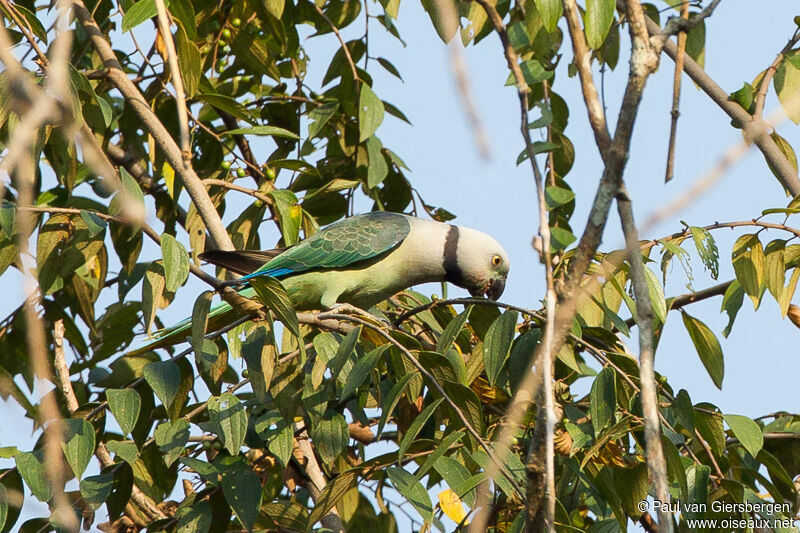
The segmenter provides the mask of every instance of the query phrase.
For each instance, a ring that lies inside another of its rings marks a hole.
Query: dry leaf
[[[787,315],[794,325],[800,328],[800,308],[794,304],[790,304],[788,308]]]

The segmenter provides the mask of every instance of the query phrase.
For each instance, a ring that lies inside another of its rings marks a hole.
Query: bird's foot
[[[328,312],[346,314],[363,317],[373,322],[378,322],[381,326],[392,329],[391,322],[385,318],[377,316],[365,310],[347,303],[337,303],[329,307]]]

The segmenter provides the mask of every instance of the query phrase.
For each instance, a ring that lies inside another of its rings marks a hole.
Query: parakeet
[[[485,233],[472,229],[390,212],[374,212],[351,217],[327,226],[298,244],[284,249],[261,251],[209,251],[200,255],[202,259],[245,276],[232,283],[245,286],[238,292],[249,299],[255,296],[254,288],[247,286],[248,280],[261,276],[269,276],[279,279],[289,294],[296,310],[327,310],[344,303],[367,309],[403,290],[421,283],[446,281],[468,290],[472,296],[485,295],[495,301],[502,294],[510,267],[507,253],[497,241]],[[186,338],[191,328],[191,319],[187,319],[155,334],[156,339],[134,353],[180,342]],[[234,320],[236,316],[229,304],[222,302],[209,312],[209,330],[215,330]]]

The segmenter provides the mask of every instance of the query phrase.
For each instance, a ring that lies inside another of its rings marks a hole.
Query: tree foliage
[[[530,507],[545,497],[530,477],[540,466],[529,462],[545,425],[535,406],[513,427],[508,442],[496,442],[509,408],[543,341],[546,313],[537,301],[525,309],[485,301],[441,302],[410,289],[375,307],[370,317],[297,315],[278,282],[257,283],[258,300],[245,309],[260,316],[213,333],[207,323],[213,290],[199,294],[193,308],[189,347],[125,355],[141,335],[163,326],[161,316],[192,276],[203,277],[198,256],[206,247],[227,247],[217,225],[237,249],[291,246],[326,225],[353,213],[355,203],[447,221],[455,217],[446,208],[427,204],[412,185],[400,148],[385,146],[379,136],[384,120],[408,118],[372,86],[376,69],[401,77],[391,60],[369,50],[369,32],[384,31],[403,42],[397,21],[400,0],[268,0],[74,1],[72,7],[33,0],[1,1],[5,69],[0,75],[0,139],[5,151],[0,233],[0,275],[26,280],[27,299],[0,323],[0,397],[17,403],[38,428],[32,449],[0,448],[0,531],[69,530],[101,522],[106,531],[306,531],[319,527],[395,532],[407,513],[417,530],[474,520],[481,490],[490,495],[489,530],[510,533],[533,527]],[[649,495],[639,363],[627,347],[637,316],[631,263],[623,251],[594,251],[571,296],[576,312],[554,357],[556,531],[625,531],[629,520],[648,525],[653,519],[637,505]],[[641,247],[656,347],[665,323],[679,312],[698,355],[716,387],[724,386],[724,359],[718,335],[728,336],[741,305],[772,297],[797,325],[800,313],[792,303],[800,273],[800,231],[790,224],[800,209],[800,199],[753,214],[751,221],[692,226]],[[565,18],[572,2],[538,0],[489,2],[422,1],[439,36],[475,46],[497,46],[488,36],[500,31],[506,57],[519,58],[532,130],[543,135],[517,161],[536,155],[545,162],[544,195],[556,284],[568,282],[584,242],[571,220],[577,201],[569,176],[576,153],[565,132],[570,116],[555,66],[571,57]],[[782,503],[771,519],[796,516],[800,417],[783,412],[754,420],[724,412],[657,375],[659,424],[670,495],[684,503]],[[795,33],[773,66],[732,94],[727,105],[759,119],[769,81],[790,118],[797,123],[800,64]],[[589,61],[604,68],[622,69],[628,21],[612,0],[587,0],[580,6]],[[692,297],[665,297],[664,284],[676,259],[693,281],[697,270],[717,281],[720,261],[731,261],[736,277],[697,298],[720,295],[729,326],[718,333],[687,311]],[[309,80],[306,41],[333,32],[339,45],[318,86]],[[770,133],[778,152],[764,150],[768,169],[787,187],[786,163],[798,173],[795,153],[785,138]],[[685,60],[703,66],[706,19],[690,13]],[[733,227],[742,233],[731,250],[718,249],[712,232]],[[50,516],[20,516],[25,498],[49,504]],[[652,21],[671,31],[661,3],[641,5]],[[673,516],[682,531],[690,518],[731,518],[710,510]],[[57,385],[42,398],[33,391],[37,375]],[[169,35],[157,32],[161,4],[169,17]],[[261,241],[270,224],[280,233],[279,243]],[[215,290],[227,271],[203,278]],[[765,228],[780,230],[785,238],[767,240]],[[587,395],[572,392],[579,379]],[[159,245],[144,253],[146,239]]]

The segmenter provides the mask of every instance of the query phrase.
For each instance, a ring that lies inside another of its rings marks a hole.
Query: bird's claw
[[[328,312],[345,314],[349,314],[355,316],[360,316],[366,318],[371,321],[379,323],[381,326],[392,329],[392,325],[390,321],[385,318],[377,316],[365,310],[347,303],[336,303],[329,308]]]

